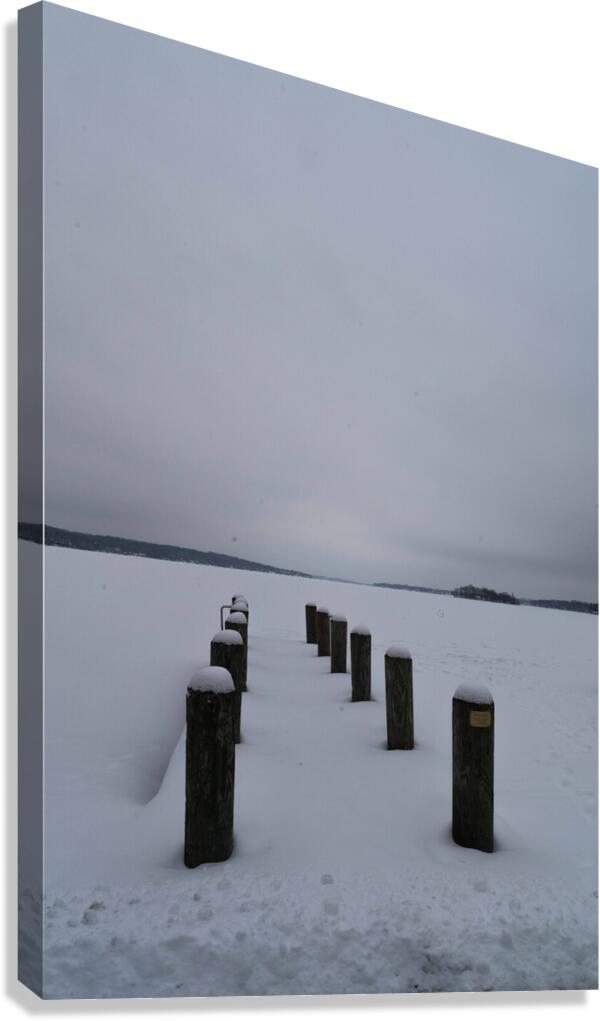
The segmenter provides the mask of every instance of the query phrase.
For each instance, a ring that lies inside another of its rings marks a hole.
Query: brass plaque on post
[[[479,728],[487,728],[491,726],[491,712],[488,710],[483,711],[471,710],[469,721],[471,726]]]

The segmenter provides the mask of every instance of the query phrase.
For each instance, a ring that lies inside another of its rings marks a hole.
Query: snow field
[[[596,621],[584,615],[289,577],[51,548],[46,550],[45,991],[51,997],[211,995],[490,989],[585,988],[597,983],[596,754]],[[235,849],[230,861],[187,870],[182,864],[185,689],[191,678],[207,663],[220,605],[237,584],[248,592],[253,615],[249,634],[248,691],[243,697],[241,745],[236,746]],[[490,855],[458,847],[451,840],[451,701],[457,685],[489,686],[495,702],[496,852]],[[329,660],[304,643],[304,605],[312,599],[333,606],[353,621],[367,621],[372,634],[373,702],[350,703],[350,675],[329,674]],[[408,753],[385,751],[384,651],[406,641],[412,651],[416,748]],[[41,910],[25,900],[23,911]]]

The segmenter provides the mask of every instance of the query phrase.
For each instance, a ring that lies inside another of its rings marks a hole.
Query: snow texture
[[[318,606],[317,611],[319,613],[325,613],[329,614],[329,611],[327,607],[322,606]]]
[[[227,618],[227,622],[236,623],[247,623],[245,615],[241,612],[232,612]]]
[[[482,685],[466,684],[459,685],[454,693],[454,698],[464,701],[483,705],[493,704],[493,698],[488,688]]]
[[[370,635],[371,634],[370,630],[365,624],[359,624],[352,628],[352,634],[366,635]]]
[[[214,693],[225,693],[236,690],[230,673],[226,668],[217,666],[207,666],[202,669],[193,676],[188,685],[189,690]]]
[[[412,659],[411,653],[405,645],[396,644],[389,647],[386,651],[385,655],[390,658]]]
[[[330,620],[332,621],[343,622],[347,622],[347,618],[343,615],[339,614],[334,614],[330,616]]]
[[[238,631],[231,629],[218,631],[212,638],[212,642],[219,644],[228,644],[243,645],[243,637]]]
[[[597,619],[584,614],[456,599],[446,596],[49,547],[44,551],[46,613],[44,826],[45,896],[41,903],[26,892],[20,906],[24,918],[43,913],[45,996],[54,998],[318,994],[490,990],[581,989],[597,985]],[[241,585],[252,590],[253,622],[248,651],[248,690],[242,697],[242,743],[236,746],[234,850],[230,860],[189,870],[183,865],[186,683],[206,659],[226,594]],[[488,682],[495,698],[495,853],[485,854],[451,842],[452,696],[458,684],[477,685]],[[350,619],[372,621],[372,701],[351,703],[350,676],[329,673],[329,662],[305,642],[305,601],[313,597],[343,609]],[[384,653],[400,630],[409,640],[417,668],[413,692],[416,748],[404,756],[386,752]],[[20,555],[37,556],[34,545],[22,541]]]

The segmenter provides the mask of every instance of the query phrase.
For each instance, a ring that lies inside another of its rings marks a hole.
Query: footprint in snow
[[[334,880],[331,874],[323,874],[320,881],[322,885],[329,885],[333,884]]]

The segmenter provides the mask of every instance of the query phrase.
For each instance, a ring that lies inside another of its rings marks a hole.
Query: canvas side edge
[[[18,459],[18,519],[43,522],[43,96],[43,3],[38,3],[18,11]],[[39,996],[43,996],[43,658],[43,545],[19,542],[18,561],[18,829],[18,980]]]

